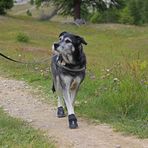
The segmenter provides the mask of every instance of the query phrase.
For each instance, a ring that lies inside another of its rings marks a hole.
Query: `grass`
[[[9,114],[4,113],[0,107],[0,147],[4,148],[8,147],[7,148],[25,147],[34,148],[38,148],[42,147],[47,148],[54,148],[54,146],[51,141],[46,137],[42,135],[44,134],[38,131],[32,128],[26,123],[18,119],[13,118],[9,116],[7,115]]]
[[[39,64],[23,65],[10,62],[1,58],[0,67],[0,74],[3,75],[26,81],[35,86],[40,86],[45,93],[49,97],[48,102],[52,101],[53,97],[51,93],[51,79],[49,66],[50,62],[51,48],[52,43],[56,41],[60,32],[67,31],[83,36],[88,43],[84,48],[87,58],[87,75],[85,80],[77,97],[76,108],[76,113],[84,117],[100,122],[111,124],[117,130],[136,135],[141,138],[148,138],[148,127],[147,123],[148,119],[148,77],[148,47],[148,26],[141,27],[116,24],[106,24],[92,25],[90,24],[79,27],[68,24],[63,24],[56,22],[42,22],[29,17],[17,16],[10,16],[8,17],[1,17],[0,24],[0,28],[2,28],[0,36],[0,42],[1,52],[16,59],[26,61],[34,61],[49,56],[49,62]],[[27,43],[17,42],[16,37],[19,32],[25,33],[31,40]]]

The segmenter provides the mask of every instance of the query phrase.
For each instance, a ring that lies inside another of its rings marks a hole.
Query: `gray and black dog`
[[[84,80],[86,67],[86,57],[83,51],[83,47],[82,44],[87,45],[86,41],[81,37],[67,32],[62,32],[59,36],[59,40],[58,42],[53,44],[52,48],[53,54],[54,52],[51,62],[51,68],[53,79],[53,86],[52,88],[53,92],[57,91],[58,99],[58,107],[57,116],[60,118],[65,116],[63,105],[63,98],[68,112],[68,114],[69,128],[73,129],[78,127],[77,120],[77,119],[74,112],[74,101],[80,85],[83,80]]]

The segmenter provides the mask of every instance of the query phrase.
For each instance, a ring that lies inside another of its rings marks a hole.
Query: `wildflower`
[[[113,81],[115,82],[119,82],[119,79],[118,78],[114,78]]]
[[[110,72],[110,69],[106,69],[107,72]]]
[[[35,70],[38,70],[40,68],[36,67],[35,66]]]

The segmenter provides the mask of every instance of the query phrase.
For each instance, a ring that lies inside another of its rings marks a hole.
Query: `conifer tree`
[[[13,6],[13,0],[0,0],[0,15],[5,14],[7,9],[11,9]]]

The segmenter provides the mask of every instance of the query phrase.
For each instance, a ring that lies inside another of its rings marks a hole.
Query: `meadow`
[[[46,137],[42,136],[44,134],[42,132],[38,130],[34,130],[28,123],[25,123],[25,122],[18,119],[13,118],[11,117],[7,114],[0,108],[0,147],[5,147],[9,148],[9,147],[13,148],[20,147],[40,148],[41,147],[49,148],[53,148],[55,147],[52,140],[52,143],[50,139]]]
[[[84,25],[79,27],[71,24],[67,24],[53,21],[40,21],[34,18],[21,16],[6,16],[4,17],[0,17],[0,52],[13,58],[18,60],[34,62],[49,57],[49,60],[44,63],[32,64],[19,64],[8,61],[0,57],[0,75],[26,81],[31,85],[40,88],[47,99],[46,102],[56,102],[56,97],[52,95],[51,88],[52,84],[51,80],[50,69],[51,47],[53,43],[58,40],[58,36],[60,32],[65,31],[83,36],[88,43],[84,48],[87,58],[87,73],[86,78],[78,94],[76,102],[76,114],[97,123],[109,123],[115,130],[130,134],[136,135],[141,138],[148,138],[148,77],[148,26],[135,26],[115,24],[98,24],[94,25],[90,24]],[[19,38],[27,38],[27,40],[19,39]]]

